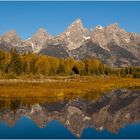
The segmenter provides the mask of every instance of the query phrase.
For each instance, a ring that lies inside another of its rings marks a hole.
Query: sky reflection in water
[[[7,101],[0,99],[0,105],[1,103],[0,112],[0,138],[140,138],[140,90],[132,90],[121,89],[117,90],[114,90],[102,96],[98,99],[76,98],[71,100],[67,99],[61,100],[62,101],[36,103],[32,104],[27,104],[19,99],[15,100],[11,99]]]

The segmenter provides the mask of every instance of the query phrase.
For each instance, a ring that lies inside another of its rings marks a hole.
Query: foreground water
[[[117,89],[110,92],[106,92],[101,96],[93,96],[98,94],[93,93],[81,98],[81,97],[72,98],[67,99],[51,100],[42,101],[38,99],[35,101],[30,101],[26,99],[0,99],[0,138],[140,138],[140,90],[121,89]]]

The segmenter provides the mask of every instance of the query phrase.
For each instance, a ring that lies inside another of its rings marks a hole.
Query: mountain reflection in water
[[[37,131],[41,131],[41,128],[44,128],[50,125],[54,120],[65,128],[71,132],[64,132],[67,133],[71,133],[73,134],[68,134],[69,138],[80,137],[82,135],[86,138],[83,131],[87,131],[89,132],[92,130],[87,130],[91,128],[95,130],[99,133],[106,131],[110,132],[114,137],[118,135],[121,128],[123,128],[129,125],[139,124],[140,118],[140,90],[118,89],[104,94],[99,98],[95,98],[91,97],[93,93],[88,95],[84,97],[78,97],[70,99],[66,98],[66,99],[47,101],[42,101],[38,100],[35,102],[31,101],[27,101],[27,99],[22,100],[18,99],[0,99],[0,132],[3,128],[1,123],[6,123],[11,130],[17,125],[19,121],[24,121],[21,118],[24,116],[33,122],[39,127]],[[28,126],[28,121],[26,122],[22,124],[25,124]],[[56,129],[51,131],[57,131]],[[23,136],[19,136],[20,139]],[[66,138],[62,136],[61,138]],[[1,139],[1,133],[0,136]],[[140,134],[140,129],[139,132]],[[39,132],[34,132],[37,133]],[[108,137],[103,137],[106,138]]]

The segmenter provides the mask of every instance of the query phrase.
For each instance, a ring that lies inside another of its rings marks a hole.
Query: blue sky
[[[140,2],[73,2],[54,2],[56,1],[48,2],[29,2],[25,1],[27,2],[0,2],[0,35],[10,30],[11,29],[15,29],[20,36],[21,36],[23,40],[33,35],[40,27],[45,27],[48,32],[49,33],[53,35],[57,35],[62,32],[74,21],[79,18],[83,21],[84,26],[89,29],[93,28],[94,27],[99,24],[105,26],[106,26],[115,22],[118,22],[119,26],[122,28],[126,29],[126,31],[139,33],[140,35]]]

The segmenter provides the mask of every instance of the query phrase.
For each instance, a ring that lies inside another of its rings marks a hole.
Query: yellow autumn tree
[[[49,75],[56,75],[58,73],[59,65],[59,59],[54,57],[48,57],[48,60],[50,64],[50,70]]]
[[[35,66],[38,74],[47,75],[49,75],[50,69],[50,64],[47,57],[45,56],[40,56],[37,60],[37,61]]]
[[[33,74],[37,73],[36,72],[36,70],[35,65],[38,58],[39,57],[34,54],[26,54],[28,55],[24,55],[22,56],[23,66],[23,71],[28,74],[32,73]]]
[[[72,69],[75,74],[78,74],[83,75],[85,70],[85,66],[84,62],[79,60],[75,60],[74,64],[73,69]]]
[[[65,73],[69,75],[73,73],[72,69],[74,65],[74,59],[72,58],[67,58],[65,61]]]

